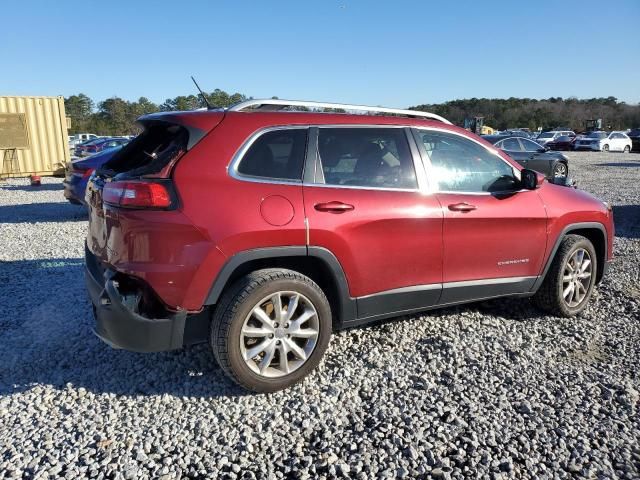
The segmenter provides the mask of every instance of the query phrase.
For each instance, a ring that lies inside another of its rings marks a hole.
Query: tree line
[[[502,130],[509,128],[547,129],[560,126],[570,128],[576,131],[584,131],[586,120],[601,118],[605,129],[622,129],[640,127],[640,105],[631,105],[619,101],[614,97],[584,99],[553,97],[548,99],[511,98],[499,99],[475,98],[449,101],[441,104],[425,104],[409,107],[410,109],[429,111],[445,117],[455,124],[463,126],[465,118],[484,117],[484,124]],[[190,110],[203,107],[202,97],[196,95],[178,96],[157,104],[142,96],[136,101],[128,101],[118,97],[112,97],[97,103],[83,93],[64,98],[66,113],[71,119],[70,134],[88,132],[104,135],[126,135],[139,133],[135,121],[140,115],[161,111]],[[205,94],[211,107],[226,107],[250,98],[240,93],[230,93],[218,89]]]
[[[640,105],[631,105],[619,101],[613,96],[608,97],[585,99],[554,97],[540,100],[525,98],[494,99],[476,98],[450,101],[442,104],[427,104],[411,107],[411,109],[428,111],[441,115],[457,125],[463,125],[465,118],[484,117],[484,124],[500,130],[512,128],[547,129],[558,127],[567,127],[577,132],[586,130],[586,120],[602,119],[602,128],[610,130],[624,130],[628,128],[640,127]]]
[[[161,111],[193,110],[204,106],[203,99],[197,95],[179,96],[168,99],[160,104],[153,103],[147,97],[141,97],[136,101],[128,101],[118,97],[112,97],[96,103],[89,97],[82,93],[65,97],[65,105],[66,115],[71,118],[70,134],[89,132],[101,135],[128,135],[138,133],[139,129],[135,122],[138,117],[145,114]],[[248,99],[245,95],[238,93],[230,94],[219,89],[205,94],[209,103],[213,107],[226,107]]]

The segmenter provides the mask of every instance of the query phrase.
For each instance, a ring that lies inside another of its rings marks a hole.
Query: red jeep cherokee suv
[[[584,191],[546,182],[542,175],[523,168],[489,143],[432,113],[360,106],[277,100],[249,100],[225,110],[161,113],[140,118],[144,131],[90,178],[86,196],[91,216],[86,245],[86,283],[94,307],[97,335],[112,346],[141,352],[164,351],[207,340],[223,371],[247,389],[264,392],[278,390],[299,381],[318,364],[328,344],[332,330],[417,311],[502,296],[532,297],[537,305],[555,315],[569,317],[582,311],[611,260],[614,229],[609,207]]]

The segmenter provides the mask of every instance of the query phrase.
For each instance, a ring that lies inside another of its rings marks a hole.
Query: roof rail
[[[433,119],[448,124],[452,123],[439,115],[427,112],[360,105],[308,101],[273,99],[251,99],[234,105],[228,108],[228,111],[234,111],[259,110],[266,111],[281,110],[288,107],[302,107],[314,109],[318,108],[339,109],[350,111],[378,113],[403,116]]]

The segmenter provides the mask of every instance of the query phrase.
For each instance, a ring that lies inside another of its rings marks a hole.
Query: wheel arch
[[[233,284],[236,280],[252,271],[265,268],[283,268],[296,271],[312,279],[323,290],[329,301],[332,311],[334,328],[339,328],[346,322],[356,319],[356,300],[350,297],[348,285],[344,272],[338,260],[330,251],[320,247],[291,246],[289,247],[279,247],[261,248],[240,252],[229,258],[220,271],[213,283],[205,300],[205,305],[211,306],[216,304],[227,287]]]
[[[570,234],[583,236],[592,242],[596,251],[597,262],[596,283],[600,282],[604,275],[606,258],[608,246],[606,230],[603,224],[596,222],[584,222],[567,225],[558,236],[543,269],[542,273],[534,285],[531,291],[537,291],[546,276],[560,245],[565,237]]]

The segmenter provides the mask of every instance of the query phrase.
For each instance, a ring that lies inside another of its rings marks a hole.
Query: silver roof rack
[[[378,113],[420,118],[433,119],[448,124],[452,124],[448,120],[436,114],[419,111],[359,105],[294,100],[274,99],[251,99],[234,105],[228,108],[228,111],[275,111],[284,109],[288,107],[303,107],[313,109],[341,109],[346,111]]]

